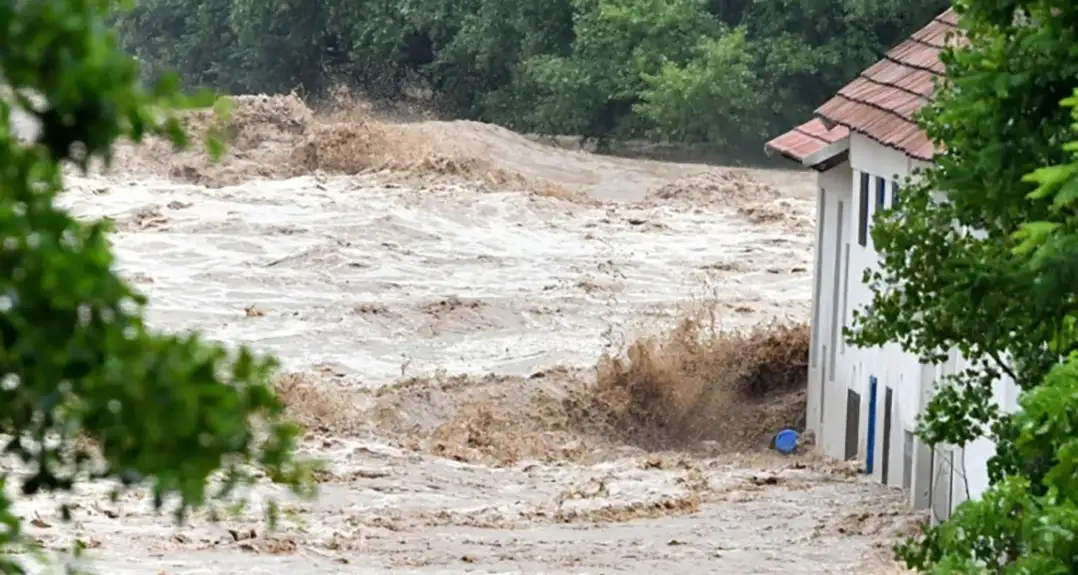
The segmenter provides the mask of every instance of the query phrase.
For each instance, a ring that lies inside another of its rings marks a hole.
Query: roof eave
[[[849,153],[848,150],[831,157],[811,167],[814,170],[821,173],[828,171],[848,161],[849,157]]]
[[[818,111],[813,114],[813,117],[821,121],[825,128],[830,131],[840,124],[828,117],[821,114]]]
[[[839,165],[848,160],[849,152],[849,141],[847,137],[842,140],[804,158],[767,146],[764,148],[768,156],[778,155],[793,162],[820,172],[825,172]]]
[[[814,168],[819,165],[824,164],[837,157],[843,154],[848,154],[850,143],[850,138],[848,136],[828,145],[814,153],[810,154],[801,160],[802,164],[807,167]]]
[[[764,145],[764,152],[767,157],[772,157],[776,154],[794,162],[800,163],[802,159],[781,149],[775,148],[769,142]]]
[[[847,136],[837,141],[827,145],[821,149],[806,156],[800,157],[769,145],[765,145],[765,153],[769,156],[777,154],[785,158],[809,168],[815,168],[816,166],[828,163],[833,159],[840,156],[847,157],[851,139]]]
[[[812,163],[795,155],[770,148],[765,148],[769,155],[777,154],[790,161],[806,167],[814,169],[818,172],[824,172],[849,160],[849,149],[831,155],[813,154],[815,157]]]

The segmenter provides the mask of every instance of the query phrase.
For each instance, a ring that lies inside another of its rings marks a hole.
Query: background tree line
[[[508,0],[325,0],[313,3],[294,0],[138,0],[133,10],[112,18],[124,48],[141,59],[145,79],[152,82],[168,70],[177,71],[187,88],[210,88],[227,93],[283,93],[298,87],[315,99],[340,84],[375,99],[397,99],[418,85],[431,94],[431,106],[446,117],[491,122],[522,132],[581,135],[601,141],[631,138],[707,144],[722,152],[758,151],[763,141],[807,119],[813,109],[890,48],[948,6],[946,0],[549,0],[535,3]]]

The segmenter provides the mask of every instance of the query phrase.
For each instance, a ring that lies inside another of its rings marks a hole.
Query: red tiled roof
[[[838,94],[815,111],[817,115],[835,124],[864,135],[880,143],[897,149],[915,158],[931,161],[936,149],[916,124],[913,114],[932,99],[933,79],[944,73],[944,66],[939,57],[941,51],[947,45],[949,34],[957,30],[957,16],[952,9],[948,9],[923,28],[887,53],[885,57],[840,90]],[[962,41],[961,37],[954,33],[951,41]]]
[[[813,119],[766,143],[767,148],[795,161],[802,162],[808,157],[849,136],[849,130],[844,126],[839,125],[829,130],[820,119]]]

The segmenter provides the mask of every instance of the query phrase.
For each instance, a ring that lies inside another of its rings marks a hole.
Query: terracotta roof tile
[[[955,29],[955,24],[948,24],[937,18],[923,28],[911,35],[909,39],[920,43],[930,45],[939,48],[945,47],[947,42],[948,34]]]
[[[889,61],[891,65],[904,68],[908,70],[927,70],[939,76],[945,71],[944,66],[939,59],[939,53],[942,48],[909,40],[906,40],[894,48],[885,55],[885,61]]]
[[[915,123],[891,112],[840,96],[832,99],[821,108],[821,115],[826,115],[857,118],[858,133],[864,133],[883,144],[905,150],[908,147],[918,147],[922,140],[927,141],[923,133]]]
[[[884,111],[888,111],[904,119],[912,122],[914,114],[928,99],[916,93],[899,89],[883,84],[877,83],[865,77],[859,77],[841,89],[838,96],[832,100],[840,98],[864,104]]]
[[[920,70],[913,70],[900,66],[896,66],[889,60],[884,59],[862,72],[860,77],[875,83],[891,87],[927,98],[931,97],[933,90],[933,79],[937,76],[930,71]]]
[[[820,119],[813,119],[773,139],[766,144],[767,148],[795,161],[801,162],[811,155],[824,149],[829,145],[848,137],[850,131],[844,126],[836,126],[829,130]]]
[[[828,121],[920,159],[930,160],[935,152],[934,147],[925,134],[917,127],[913,117],[915,112],[931,100],[934,79],[943,73],[945,68],[939,57],[941,51],[950,42],[963,40],[956,34],[957,16],[950,8],[887,53],[885,57],[840,90],[837,95],[817,109],[816,114]]]

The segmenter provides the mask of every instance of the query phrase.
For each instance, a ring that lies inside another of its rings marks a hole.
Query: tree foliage
[[[920,434],[928,443],[962,446],[983,435],[997,442],[997,454],[989,461],[990,490],[981,501],[965,502],[946,523],[900,549],[909,566],[932,572],[1074,573],[1075,496],[1073,484],[1077,373],[1078,344],[1075,320],[1078,302],[1078,228],[1074,227],[1077,168],[1071,155],[1077,148],[1072,110],[1060,105],[1078,86],[1078,8],[1060,0],[959,0],[955,5],[968,45],[945,50],[946,80],[937,88],[935,102],[922,111],[921,126],[946,150],[903,191],[901,205],[877,217],[872,236],[883,263],[865,275],[874,292],[870,308],[856,313],[851,342],[865,347],[897,342],[929,363],[942,362],[956,348],[973,367],[940,382],[922,420]],[[1020,416],[1002,412],[992,393],[1001,375],[1012,379],[1023,391]]]
[[[900,548],[901,556],[921,572],[945,574],[962,573],[976,574],[987,573],[1064,575],[1074,573],[1078,554],[1078,410],[1078,356],[1072,356],[1069,361],[1053,368],[1043,382],[1023,395],[1020,402],[1021,410],[1013,420],[1016,432],[1011,448],[1013,455],[1027,461],[1043,462],[1043,471],[1037,479],[1028,474],[1011,474],[998,481],[978,499],[963,503],[947,521],[929,531],[925,540],[910,542]]]
[[[288,0],[140,0],[134,10],[115,19],[126,48],[144,61],[150,79],[166,69],[178,69],[186,84],[234,92],[285,92],[298,87],[315,96],[339,83],[380,98],[396,98],[413,86],[428,87],[447,116],[496,122],[518,130],[583,135],[600,139],[638,137],[708,143],[726,150],[759,149],[764,137],[787,130],[897,42],[927,22],[947,5],[946,0],[797,0],[554,0],[538,3],[497,0],[327,0],[316,5]]]
[[[12,507],[13,488],[21,485],[20,495],[69,490],[80,480],[112,480],[122,488],[148,484],[158,508],[177,495],[176,516],[231,493],[251,476],[244,470],[256,465],[275,479],[299,488],[304,487],[305,467],[292,459],[297,429],[287,422],[268,382],[275,362],[242,349],[231,353],[196,336],[153,333],[142,320],[145,299],[115,274],[106,224],[79,222],[55,203],[63,185],[65,164],[85,170],[93,158],[107,160],[117,139],[160,135],[182,146],[187,142],[173,111],[208,102],[181,96],[168,76],[151,91],[140,88],[138,63],[121,51],[105,23],[112,6],[110,0],[65,0],[54,2],[7,2],[0,5],[0,68],[4,90],[0,100],[0,419],[5,457],[18,457],[31,471],[19,481],[11,470],[0,473],[0,573],[22,572],[12,553],[25,542]],[[26,127],[18,122],[21,112],[40,126],[36,139],[26,141]],[[219,488],[208,488],[210,475],[224,470]]]

